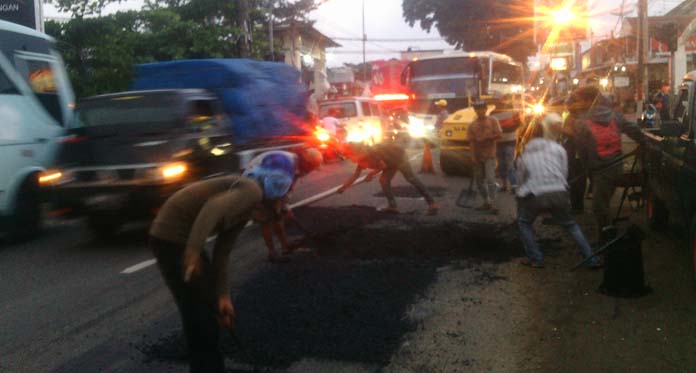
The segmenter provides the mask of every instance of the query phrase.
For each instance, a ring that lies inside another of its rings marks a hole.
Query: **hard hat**
[[[323,157],[320,151],[315,148],[305,148],[299,156],[300,163],[300,167],[301,171],[305,174],[310,172],[319,168],[323,162]]]
[[[485,108],[487,107],[487,103],[486,102],[482,100],[478,100],[473,103],[473,107],[476,108]]]
[[[446,107],[448,104],[447,100],[442,99],[436,102],[435,101],[435,105],[441,107]]]

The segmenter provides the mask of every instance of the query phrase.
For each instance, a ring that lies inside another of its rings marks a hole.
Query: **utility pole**
[[[647,9],[647,0],[639,0],[638,5],[638,58],[638,74],[637,95],[638,103],[637,112],[640,113],[643,109],[643,102],[648,92],[648,61],[647,61],[649,41]]]
[[[274,24],[273,13],[272,4],[271,6],[271,10],[270,8],[268,13],[269,21],[269,45],[271,61],[275,62],[274,45]]]
[[[362,44],[363,50],[362,48],[363,62],[363,81],[366,85],[367,83],[367,76],[366,53],[366,45],[367,37],[365,27],[365,1],[363,0],[362,3],[362,31],[363,37]]]
[[[250,52],[250,48],[249,43],[250,37],[249,32],[250,32],[248,16],[249,15],[248,2],[247,0],[237,0],[238,7],[237,10],[237,22],[238,26],[241,30],[242,35],[238,44],[240,57],[245,58],[249,56]]]

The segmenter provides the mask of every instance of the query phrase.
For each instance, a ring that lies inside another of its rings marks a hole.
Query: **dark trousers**
[[[390,167],[384,170],[380,178],[380,184],[387,199],[390,207],[396,207],[396,201],[392,189],[391,182],[397,172],[401,172],[406,181],[415,187],[424,198],[428,204],[434,203],[434,200],[423,184],[415,175],[409,162],[406,159],[398,168]]]
[[[186,338],[190,356],[190,373],[217,372],[225,372],[224,359],[219,346],[220,331],[216,318],[217,312],[217,298],[215,291],[214,271],[211,264],[206,256],[202,255],[202,262],[201,274],[187,283],[183,281],[183,262],[184,246],[150,237],[150,247],[157,260],[159,269],[177,305],[181,317],[183,330]]]
[[[611,215],[611,211],[610,202],[619,183],[623,174],[623,163],[610,168],[602,170],[598,172],[593,172],[592,182],[593,204],[593,210],[599,229],[612,225],[613,221]]]
[[[573,181],[569,185],[570,199],[572,208],[575,210],[584,210],[584,202],[587,185],[587,176],[581,176],[585,174],[585,170],[580,160],[572,157],[569,161],[569,170],[568,179]]]

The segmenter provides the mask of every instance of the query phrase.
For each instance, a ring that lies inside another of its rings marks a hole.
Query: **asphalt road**
[[[50,220],[40,236],[30,242],[0,247],[0,371],[44,372],[151,371],[164,368],[185,371],[185,354],[180,342],[178,313],[145,244],[147,237],[147,223],[133,223],[113,240],[102,241],[93,237],[81,220]],[[241,234],[230,261],[231,280],[233,292],[242,288],[261,273],[273,271],[278,266],[265,262],[265,250],[257,228],[249,227]],[[347,161],[330,164],[299,182],[292,202],[297,202],[338,185],[351,174],[354,165]],[[379,203],[380,199],[373,196],[378,190],[377,183],[356,187],[344,195],[321,202],[323,206]],[[172,346],[158,347],[158,343],[172,339]],[[413,151],[414,160],[420,155]]]
[[[695,371],[693,335],[696,331],[694,292],[691,286],[690,252],[684,251],[675,229],[662,233],[649,231],[643,245],[645,276],[655,291],[643,297],[626,299],[608,297],[597,291],[603,271],[567,271],[578,262],[578,249],[558,228],[537,223],[540,245],[547,255],[546,268],[538,271],[516,263],[522,252],[514,219],[515,199],[508,193],[498,195],[499,216],[455,206],[460,191],[468,187],[468,179],[442,176],[436,163],[437,174],[418,174],[442,208],[437,217],[424,216],[425,202],[399,175],[393,184],[401,214],[381,214],[374,209],[386,203],[376,182],[361,185],[294,212],[317,237],[304,242],[304,249],[293,254],[290,263],[269,264],[257,227],[248,227],[240,236],[229,263],[231,288],[237,314],[237,339],[225,335],[222,346],[230,371],[351,372],[491,371],[496,372]],[[146,246],[147,223],[135,223],[109,242],[94,239],[80,220],[51,221],[39,237],[22,245],[0,246],[0,372],[187,372],[187,358],[175,305]],[[346,161],[328,165],[299,182],[292,202],[301,201],[340,184],[352,173],[354,165]],[[577,218],[591,241],[596,235],[588,199],[585,213]],[[419,150],[409,150],[415,170],[420,166]],[[643,213],[626,208],[624,214],[639,218]],[[299,232],[291,230],[292,238],[300,238]]]

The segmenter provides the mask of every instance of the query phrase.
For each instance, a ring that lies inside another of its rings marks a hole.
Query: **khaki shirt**
[[[150,235],[159,239],[197,249],[202,249],[208,237],[217,233],[235,230],[244,226],[249,219],[253,209],[262,199],[262,191],[259,185],[253,180],[237,175],[220,177],[197,182],[177,192],[167,200],[155,219],[150,230]]]
[[[486,117],[483,119],[477,118],[467,129],[467,133],[472,149],[472,155],[475,161],[479,162],[497,158],[496,157],[496,141],[502,137],[502,130],[497,119],[492,117]]]

